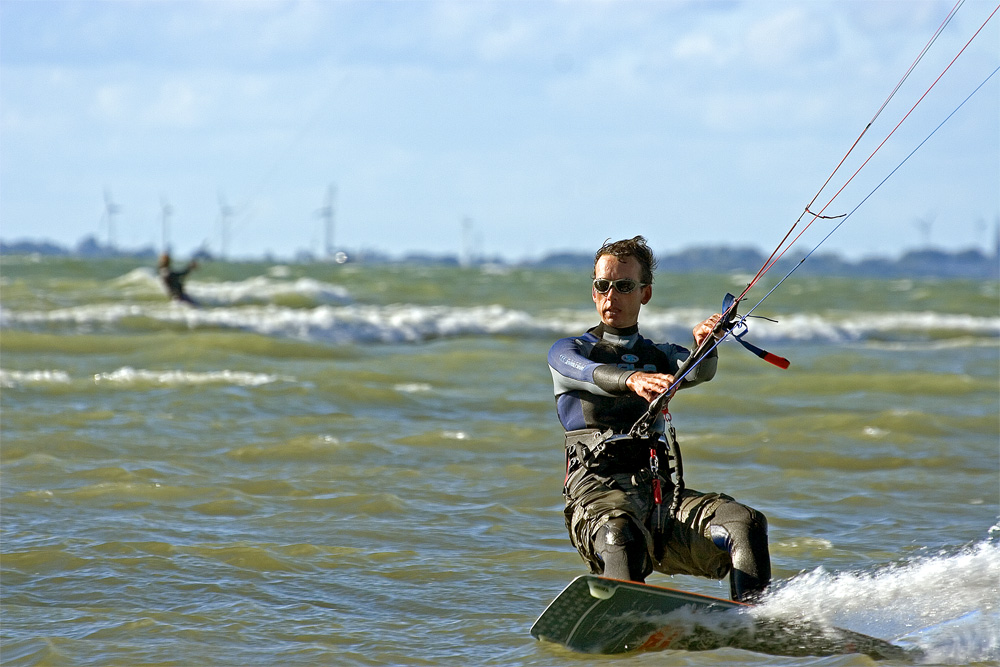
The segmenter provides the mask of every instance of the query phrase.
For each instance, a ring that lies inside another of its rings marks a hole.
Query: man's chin
[[[620,329],[624,329],[632,326],[637,322],[633,321],[627,321],[623,318],[616,316],[605,315],[602,319],[605,325]]]

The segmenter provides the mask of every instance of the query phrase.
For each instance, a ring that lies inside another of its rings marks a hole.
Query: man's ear
[[[646,305],[651,299],[652,293],[652,285],[648,285],[642,288],[643,292],[641,302],[642,305]]]

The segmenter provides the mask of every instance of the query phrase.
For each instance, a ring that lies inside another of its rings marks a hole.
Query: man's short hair
[[[605,255],[611,255],[622,261],[629,257],[633,257],[639,262],[641,270],[640,278],[643,283],[653,284],[653,272],[657,266],[657,262],[644,237],[640,235],[632,238],[612,242],[608,238],[595,255],[594,262],[595,267],[600,258]]]

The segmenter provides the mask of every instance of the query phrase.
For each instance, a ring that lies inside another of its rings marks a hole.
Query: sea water
[[[168,302],[151,268],[132,261],[4,257],[0,266],[0,515],[2,519],[0,661],[12,665],[505,665],[630,664],[864,665],[866,657],[776,658],[731,649],[609,658],[580,655],[531,638],[527,629],[559,590],[586,567],[567,541],[562,514],[563,447],[545,358],[552,341],[596,324],[587,273],[528,268],[238,263],[208,262],[193,273],[188,287],[200,308]],[[717,378],[672,400],[689,488],[726,492],[766,513],[776,583],[758,613],[818,620],[924,650],[928,664],[1000,664],[1000,289],[995,281],[837,279],[795,274],[755,311],[775,320],[750,319],[746,339],[792,360],[783,371],[725,342]],[[659,274],[640,326],[649,338],[689,343],[691,326],[720,308],[724,293],[741,291],[748,276]],[[725,597],[727,583],[653,574],[649,582]]]

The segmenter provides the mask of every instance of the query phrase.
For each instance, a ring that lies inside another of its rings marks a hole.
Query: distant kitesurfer
[[[730,574],[731,598],[747,602],[758,597],[771,580],[766,516],[724,494],[683,490],[675,516],[670,511],[674,485],[670,474],[665,419],[657,419],[651,439],[630,437],[631,428],[646,412],[650,402],[673,385],[678,366],[691,354],[683,347],[669,343],[654,343],[638,334],[638,311],[651,300],[655,259],[643,236],[605,244],[595,255],[592,294],[601,323],[583,335],[557,340],[548,354],[559,419],[566,432],[565,519],[571,541],[594,573],[614,578],[642,582],[653,570],[666,574],[685,574],[721,579]],[[717,367],[717,351],[713,350],[682,382],[683,389],[714,378]],[[721,316],[717,313],[692,329],[696,347],[712,333]]]
[[[173,271],[171,268],[171,259],[169,253],[165,252],[160,255],[158,266],[158,273],[172,300],[180,301],[193,305],[199,305],[185,292],[184,285],[184,281],[189,273],[193,270],[197,268],[198,264],[196,260],[191,260],[185,269],[180,271]]]

